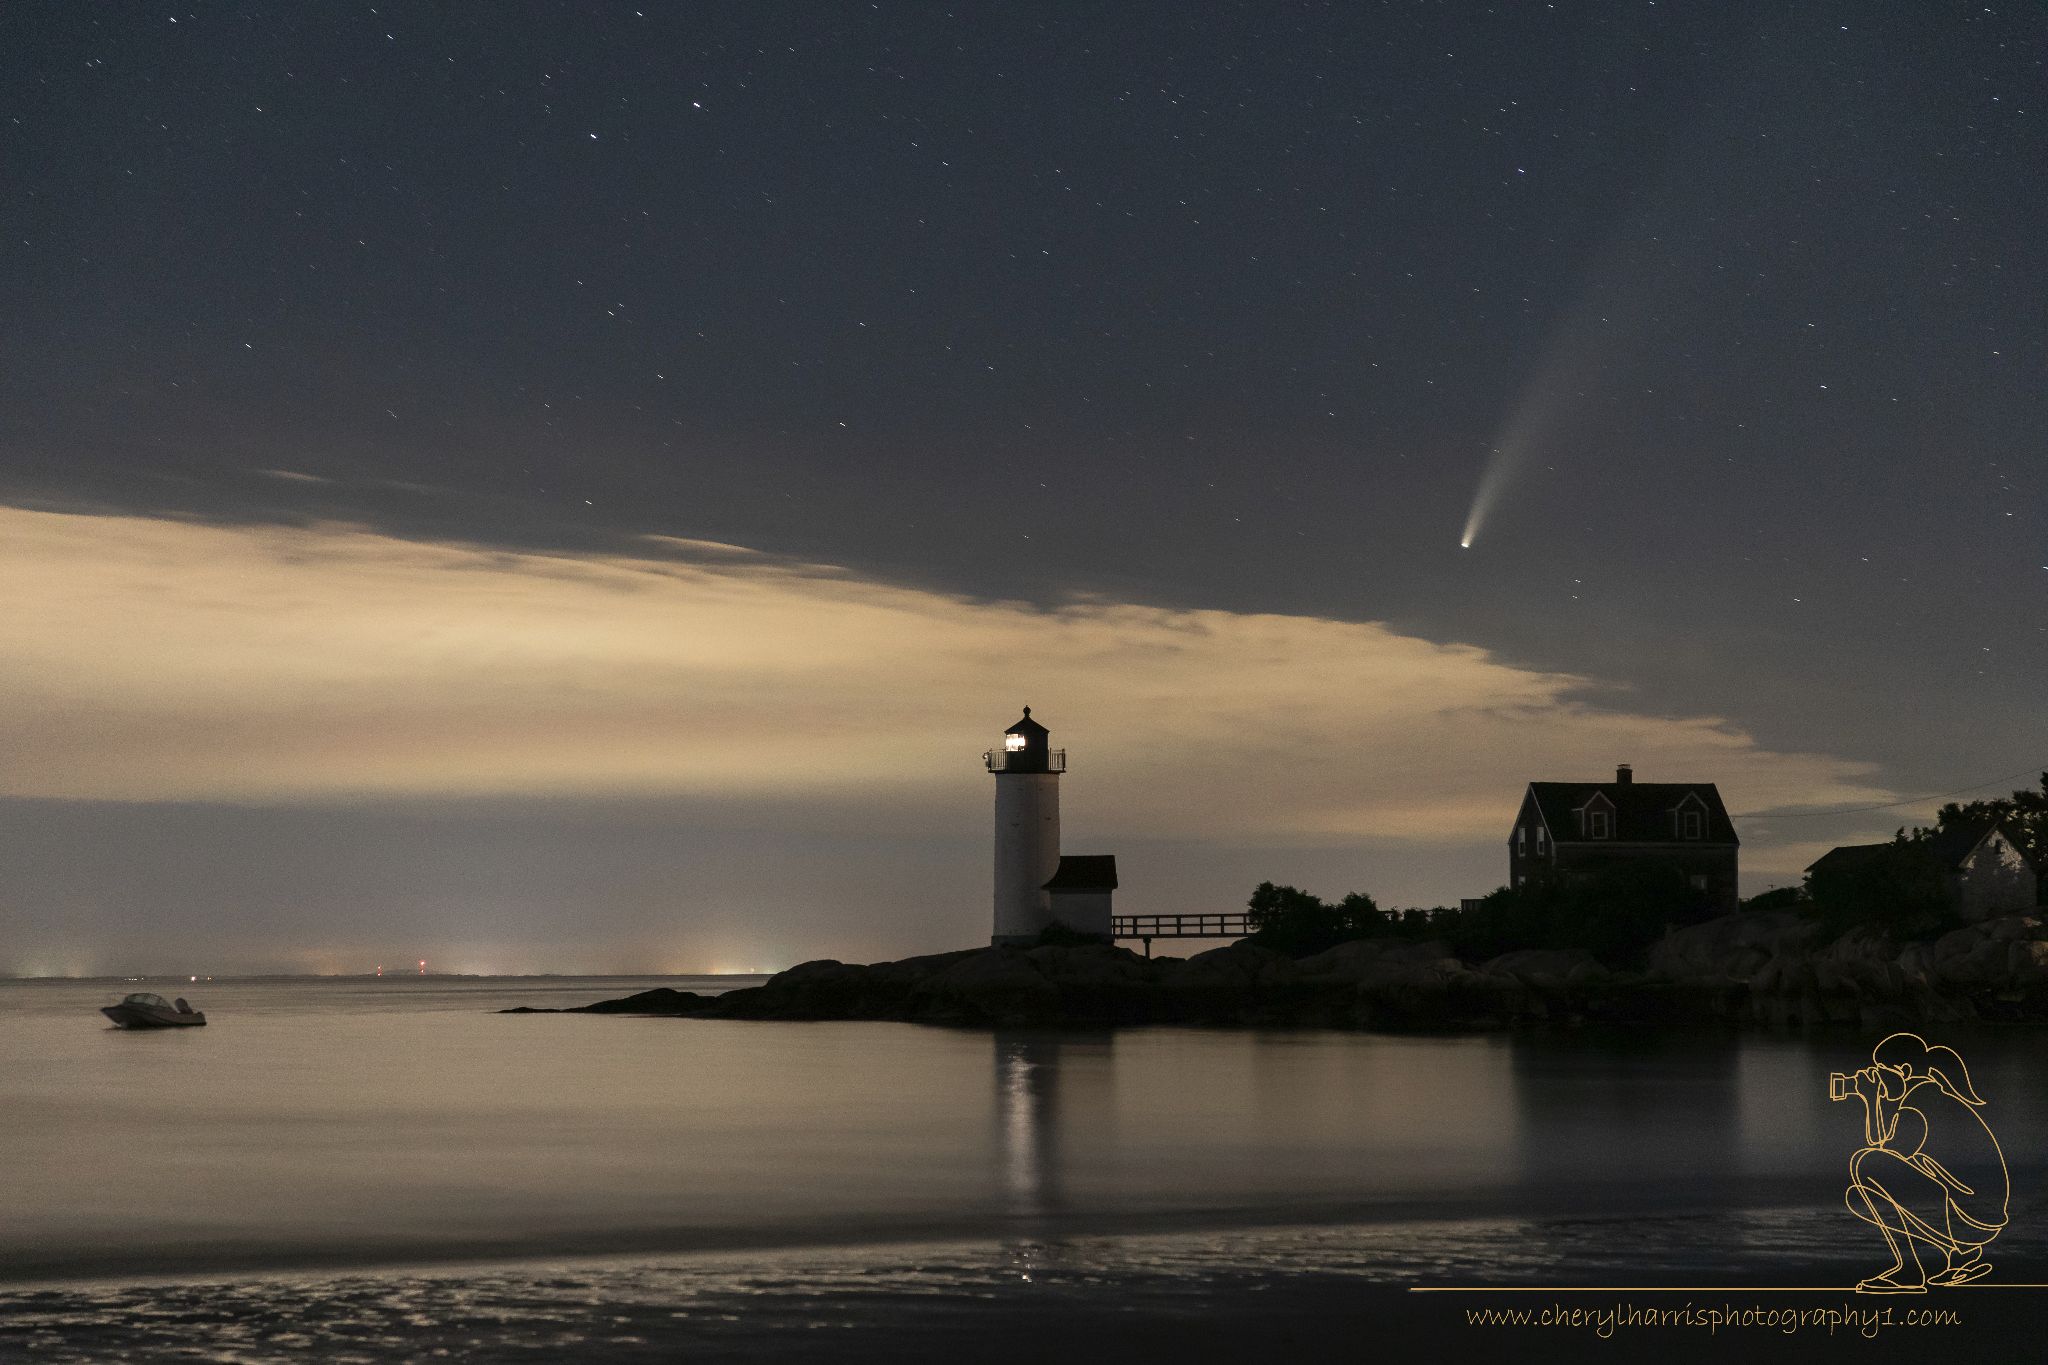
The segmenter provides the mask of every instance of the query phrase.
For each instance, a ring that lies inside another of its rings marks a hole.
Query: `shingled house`
[[[1967,922],[2032,908],[2043,901],[2044,871],[2033,862],[2016,832],[2002,822],[1940,829],[1922,844],[1911,845],[1935,862],[1956,913]],[[1889,842],[1833,848],[1808,868],[1807,873],[1849,871],[1879,862],[1894,845]]]
[[[1738,837],[1714,783],[1638,783],[1628,765],[1620,765],[1612,783],[1531,782],[1509,837],[1510,886],[1520,887],[1540,879],[1569,878],[1628,861],[1657,860],[1674,866],[1723,913],[1738,910]]]

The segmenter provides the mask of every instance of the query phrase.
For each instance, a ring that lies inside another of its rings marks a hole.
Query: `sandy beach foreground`
[[[1453,1359],[1859,1360],[1913,1354],[1958,1361],[2016,1360],[2036,1329],[2043,1290],[1973,1288],[1897,1301],[1859,1296],[1842,1288],[1867,1267],[1829,1244],[1829,1220],[1791,1211],[1666,1218],[1454,1222],[869,1246],[630,1260],[587,1260],[126,1284],[47,1285],[0,1294],[0,1359],[73,1365],[110,1360],[279,1362],[309,1360],[835,1361],[1116,1359],[1179,1362],[1267,1358],[1414,1359],[1431,1352]],[[2000,1281],[2048,1268],[2034,1247]]]

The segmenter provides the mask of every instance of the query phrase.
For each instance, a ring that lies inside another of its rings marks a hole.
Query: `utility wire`
[[[2004,777],[1945,792],[1912,797],[1889,803],[1846,809],[1784,813],[1776,813],[1768,810],[1745,812],[1730,818],[1747,819],[1755,818],[1788,819],[1818,818],[1881,811],[1966,794],[2038,774],[2048,773],[2048,764],[2044,764]]]

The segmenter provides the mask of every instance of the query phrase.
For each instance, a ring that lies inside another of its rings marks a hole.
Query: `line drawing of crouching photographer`
[[[2002,1232],[2008,1218],[2009,1174],[2001,1148],[1984,1117],[1985,1101],[1976,1094],[1961,1056],[1950,1047],[1927,1044],[1919,1035],[1900,1032],[1886,1037],[1873,1048],[1869,1068],[1830,1076],[1830,1100],[1860,1100],[1864,1110],[1864,1146],[1851,1157],[1845,1202],[1852,1215],[1878,1228],[1895,1261],[1891,1267],[1856,1284],[1858,1293],[1922,1293],[1929,1285],[1960,1286],[1982,1278],[1992,1270],[1983,1249]],[[1944,1263],[1930,1275],[1920,1248],[1939,1249]]]

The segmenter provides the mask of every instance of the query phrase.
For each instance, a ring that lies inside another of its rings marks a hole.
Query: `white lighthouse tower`
[[[1060,869],[1059,777],[1066,767],[1066,752],[1050,750],[1048,729],[1032,719],[1028,705],[1021,719],[1005,732],[1001,748],[985,753],[986,767],[996,777],[992,945],[1032,944],[1053,920],[1046,884]]]

